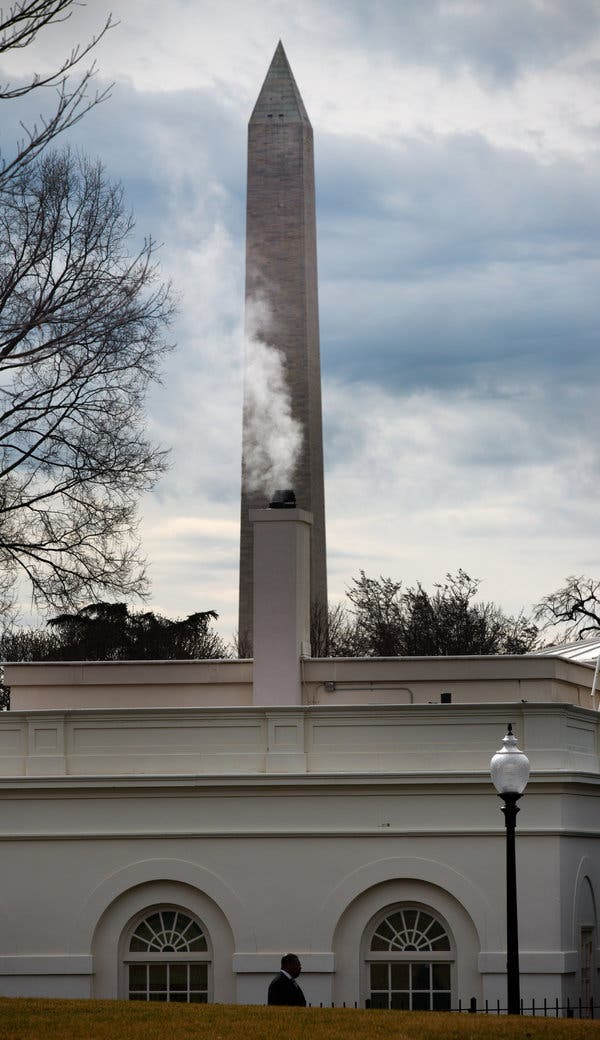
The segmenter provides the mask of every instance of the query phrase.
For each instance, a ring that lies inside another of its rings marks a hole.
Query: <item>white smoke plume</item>
[[[293,486],[292,479],[303,439],[301,423],[292,416],[290,391],[287,382],[284,355],[274,347],[265,342],[264,337],[272,322],[270,310],[267,303],[261,299],[246,302],[244,401],[245,438],[244,443],[244,484],[247,491],[263,491],[269,496],[276,490]]]

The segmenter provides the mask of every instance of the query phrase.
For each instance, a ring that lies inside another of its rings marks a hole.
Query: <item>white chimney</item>
[[[310,545],[312,514],[298,508],[250,509],[250,519],[254,527],[253,654],[253,703],[257,705],[300,705],[302,701],[300,658],[310,656]]]

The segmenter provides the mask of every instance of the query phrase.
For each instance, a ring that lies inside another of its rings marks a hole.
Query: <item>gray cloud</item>
[[[401,147],[386,148],[325,138],[319,156],[321,302],[323,352],[328,372],[347,380],[371,380],[405,393],[416,387],[478,384],[486,388],[533,379],[538,385],[571,384],[593,378],[597,351],[598,305],[596,287],[600,268],[600,204],[595,187],[600,169],[597,157],[581,161],[557,158],[545,163],[534,156],[493,147],[482,138],[453,136],[430,141],[404,140]]]
[[[406,0],[400,6],[393,0],[378,0],[367,8],[360,0],[345,5],[349,35],[359,35],[363,46],[376,51],[393,54],[396,60],[414,64],[429,64],[453,74],[467,67],[493,87],[511,83],[526,70],[558,62],[578,47],[587,44],[600,31],[600,12],[594,0],[572,0],[567,4],[557,0],[504,0],[492,3],[482,0],[466,3],[446,2],[442,0]]]

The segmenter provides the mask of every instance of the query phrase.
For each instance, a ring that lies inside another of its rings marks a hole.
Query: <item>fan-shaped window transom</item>
[[[152,912],[139,923],[132,935],[129,946],[129,953],[199,953],[208,951],[207,940],[199,924],[189,916],[181,911],[163,909]]]
[[[370,950],[403,953],[419,953],[445,951],[451,950],[450,939],[441,923],[426,911],[416,908],[403,908],[394,911],[378,924],[372,936]]]

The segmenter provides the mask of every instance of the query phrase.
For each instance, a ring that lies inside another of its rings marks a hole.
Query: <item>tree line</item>
[[[408,587],[388,577],[370,578],[362,570],[347,590],[348,605],[338,604],[329,610],[327,619],[314,615],[311,642],[313,656],[352,657],[453,656],[523,654],[541,645],[544,631],[559,624],[566,625],[554,641],[600,636],[600,581],[571,576],[562,588],[544,598],[533,609],[532,614],[507,615],[497,603],[477,599],[481,582],[460,569],[456,574],[448,574],[429,591],[419,582]],[[124,602],[99,602],[50,618],[43,627],[32,628],[7,627],[0,635],[0,661],[78,660],[205,659],[234,657],[235,647],[225,642],[212,627],[219,615],[213,610],[199,611],[175,621],[150,611],[132,611]]]
[[[21,661],[149,660],[194,659],[223,658],[231,652],[211,624],[219,615],[212,610],[193,613],[184,618],[173,620],[151,611],[131,611],[126,604],[102,602],[88,605],[73,613],[66,613],[50,619],[45,627],[28,629],[13,628],[0,638],[2,660]]]
[[[363,657],[434,656],[484,654],[522,654],[533,648],[538,634],[537,625],[522,612],[515,616],[507,615],[496,603],[477,600],[480,583],[460,568],[456,574],[447,574],[442,582],[435,583],[430,593],[421,583],[406,587],[402,583],[389,577],[370,578],[361,570],[347,591],[348,606],[339,605],[329,611],[328,624],[319,624],[319,617],[314,619],[312,641],[320,656],[358,656]]]
[[[348,605],[339,604],[330,609],[326,619],[316,613],[311,627],[313,656],[351,657],[436,656],[519,654],[563,642],[600,638],[600,581],[586,576],[568,576],[560,588],[542,598],[528,614],[523,610],[514,615],[508,614],[495,602],[479,600],[478,594],[481,581],[460,569],[455,574],[447,573],[443,581],[434,583],[432,591],[427,591],[421,582],[405,587],[402,582],[388,577],[370,578],[362,570],[347,590]]]

